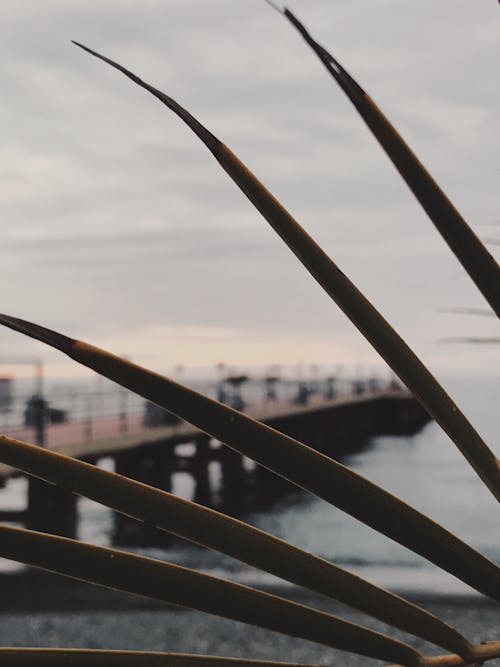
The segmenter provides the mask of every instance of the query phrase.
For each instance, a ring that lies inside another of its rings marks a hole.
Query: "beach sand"
[[[370,659],[341,652],[306,641],[219,618],[200,612],[187,610],[45,574],[34,573],[30,575],[0,576],[0,646],[36,646],[105,648],[203,653],[215,655],[291,661],[324,665],[336,664],[351,667],[379,663]],[[500,639],[500,606],[476,596],[427,596],[414,600],[454,626],[475,642]],[[427,654],[444,652],[401,632],[392,630],[383,624],[341,604],[297,588],[288,587],[268,591],[338,615],[347,620],[360,623],[412,644]],[[500,667],[500,659],[487,663],[493,667]]]

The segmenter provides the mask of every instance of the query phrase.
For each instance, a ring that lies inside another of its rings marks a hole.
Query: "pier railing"
[[[64,451],[64,446],[69,444],[88,443],[99,439],[116,437],[181,423],[175,416],[129,391],[111,384],[108,388],[56,388],[41,396],[30,392],[11,396],[9,408],[0,412],[0,427],[5,434],[18,439],[30,441]],[[270,397],[265,379],[250,378],[236,394],[226,388],[224,396],[220,395],[224,382],[207,381],[191,383],[191,387],[212,398],[217,398],[233,408],[236,402],[242,411],[262,418],[287,414],[293,405],[312,406],[328,402],[334,399],[363,395],[398,387],[393,382],[373,376],[363,378],[335,377],[330,375],[310,380],[283,378],[277,382]]]

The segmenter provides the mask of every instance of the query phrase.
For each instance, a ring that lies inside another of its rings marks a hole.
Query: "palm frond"
[[[363,119],[415,196],[447,244],[475,283],[498,317],[500,317],[500,270],[498,264],[459,212],[394,127],[363,88],[327,50],[314,40],[306,28],[290,10],[275,8],[283,14],[298,31],[351,101]]]
[[[0,647],[0,663],[14,667],[30,667],[34,665],[38,667],[60,667],[183,667],[319,667],[312,665],[298,665],[297,663],[250,660],[217,656],[205,656],[189,654],[158,652],[106,650],[92,649],[34,648],[20,648]]]

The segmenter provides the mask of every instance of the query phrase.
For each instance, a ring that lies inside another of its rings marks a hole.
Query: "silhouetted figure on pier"
[[[245,402],[242,393],[242,388],[249,378],[245,375],[238,375],[236,376],[227,376],[219,385],[219,390],[223,395],[224,400],[218,399],[236,410],[243,411],[245,408]]]
[[[337,396],[336,377],[331,376],[326,379],[325,399],[329,400],[333,400]]]
[[[179,417],[165,409],[151,402],[147,401],[145,404],[144,410],[143,425],[147,427],[155,427],[178,424],[182,421]]]
[[[265,396],[266,400],[277,400],[277,389],[276,385],[280,378],[277,376],[268,376],[264,378],[265,386]]]
[[[303,405],[307,404],[309,399],[310,391],[308,386],[306,382],[300,381],[298,385],[298,389],[297,394],[294,400],[294,403]]]

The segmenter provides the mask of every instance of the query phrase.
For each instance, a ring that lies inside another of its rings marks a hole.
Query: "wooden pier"
[[[292,488],[290,483],[257,465],[185,422],[146,428],[140,415],[129,416],[125,424],[120,417],[96,419],[91,426],[75,422],[51,425],[45,432],[46,447],[97,465],[103,458],[111,458],[116,472],[171,492],[173,475],[180,471],[190,474],[194,482],[193,500],[235,514],[242,512],[249,505],[265,505]],[[390,434],[410,434],[419,430],[430,418],[407,391],[400,389],[367,389],[334,398],[313,396],[305,404],[289,403],[272,400],[261,406],[248,406],[247,414],[337,459],[359,447],[372,436]],[[20,522],[30,528],[76,538],[78,531],[78,505],[76,495],[64,489],[35,479],[29,479],[26,506],[22,511],[0,510],[0,520]],[[165,539],[158,530],[115,513],[113,540],[116,545],[151,544]],[[16,429],[7,434],[24,440],[33,441],[33,429]],[[0,483],[6,484],[9,478],[20,474],[11,468],[0,464]]]

